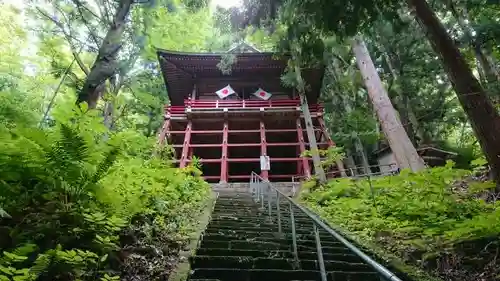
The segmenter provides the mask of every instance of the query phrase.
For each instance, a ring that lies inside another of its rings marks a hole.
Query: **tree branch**
[[[92,11],[82,3],[78,0],[72,0],[72,1],[76,6],[79,14],[84,24],[87,28],[89,32],[90,36],[95,43],[96,45],[100,45],[100,43],[98,39],[98,37],[93,28],[90,24],[88,20],[86,18],[82,10],[82,8],[83,8],[88,11],[102,23],[102,20]]]
[[[52,22],[60,29],[69,45],[74,58],[81,69],[86,75],[88,75],[90,71],[84,63],[76,49],[72,41],[72,37],[65,29],[63,24],[55,19],[51,16],[46,13],[38,7],[36,7],[39,13],[48,19]]]

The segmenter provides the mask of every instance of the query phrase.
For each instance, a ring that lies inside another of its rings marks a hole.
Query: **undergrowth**
[[[96,112],[90,111],[69,110],[57,118],[54,126],[45,129],[2,122],[0,128],[0,280],[120,280],[143,280],[163,280],[172,260],[163,257],[174,256],[187,240],[206,199],[209,193],[208,185],[201,179],[199,168],[192,166],[182,169],[172,168],[164,153],[154,153],[154,141],[134,131],[126,131],[115,133],[107,132]],[[143,262],[159,256],[165,262],[143,268],[132,277],[127,269],[138,266]]]
[[[452,168],[454,163],[450,162],[445,166],[425,170],[419,173],[402,172],[397,176],[378,177],[367,180],[334,179],[326,185],[311,189],[301,195],[301,200],[309,207],[332,224],[370,248],[377,248],[382,256],[392,259],[396,258],[404,264],[415,266],[435,276],[448,280],[500,280],[500,264],[497,259],[499,249],[500,219],[500,204],[496,199],[494,191],[494,183],[486,181],[476,181],[471,179],[471,172]]]

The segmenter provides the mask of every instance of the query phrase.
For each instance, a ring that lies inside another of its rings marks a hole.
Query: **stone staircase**
[[[260,203],[255,203],[250,193],[233,191],[220,191],[212,214],[212,218],[201,240],[195,256],[191,257],[191,272],[189,280],[194,281],[281,281],[304,280],[322,280],[313,225],[311,219],[298,210],[294,210],[298,261],[295,257],[292,236],[292,226],[289,214],[290,205],[287,201],[279,203],[279,209],[282,214],[281,221],[281,234],[277,223],[276,214],[269,218],[267,205],[262,208]],[[345,246],[324,230],[319,231],[327,280],[344,281],[378,281],[382,280],[376,272],[360,258],[354,254]],[[276,205],[271,211],[277,213]]]

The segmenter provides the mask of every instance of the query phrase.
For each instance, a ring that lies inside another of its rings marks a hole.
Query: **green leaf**
[[[100,262],[105,262],[107,260],[108,256],[108,254],[103,255],[100,259]]]
[[[4,273],[5,274],[9,275],[13,275],[15,270],[15,268],[11,267],[7,267],[0,265],[0,271]]]

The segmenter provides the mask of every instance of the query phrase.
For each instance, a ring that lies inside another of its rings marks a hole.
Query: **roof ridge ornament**
[[[226,52],[229,53],[260,53],[262,52],[253,45],[245,40],[242,40],[238,43],[237,43]]]

